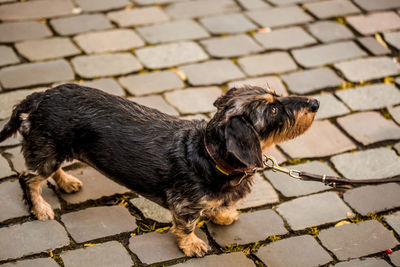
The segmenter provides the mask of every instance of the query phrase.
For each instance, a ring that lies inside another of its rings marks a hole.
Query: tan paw
[[[229,225],[233,223],[234,221],[238,220],[239,214],[236,210],[232,209],[227,209],[219,212],[210,218],[213,223],[220,225]]]
[[[66,174],[65,180],[62,180],[64,181],[58,184],[58,185],[64,192],[69,193],[77,192],[82,188],[83,184],[80,180],[71,175]]]
[[[180,239],[179,246],[187,257],[202,257],[206,254],[210,247],[193,233],[192,233],[185,238],[181,240]]]
[[[39,204],[33,206],[31,210],[31,212],[35,215],[37,219],[43,221],[51,219],[54,219],[54,212],[50,205],[50,204],[43,200],[44,201],[39,202]]]

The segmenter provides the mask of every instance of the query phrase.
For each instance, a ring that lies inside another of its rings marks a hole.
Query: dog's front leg
[[[220,206],[222,207],[215,208],[207,211],[205,214],[213,223],[220,225],[229,225],[233,223],[234,221],[238,220],[238,217],[239,213],[234,209],[230,207],[226,206]]]

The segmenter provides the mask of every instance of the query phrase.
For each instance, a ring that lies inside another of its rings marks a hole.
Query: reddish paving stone
[[[367,11],[381,10],[388,9],[399,8],[400,6],[400,2],[396,0],[382,0],[378,1],[372,0],[355,0],[354,2],[358,5],[363,9]]]
[[[351,1],[345,0],[329,0],[327,1],[322,1],[310,3],[307,3],[303,6],[309,11],[320,19],[324,19],[332,17],[342,16],[356,13],[360,13],[360,11]]]
[[[315,117],[316,120],[319,120],[334,117],[341,116],[350,113],[350,110],[332,94],[324,93],[323,94],[315,95],[310,96],[316,99],[320,102],[320,107]]]
[[[0,222],[10,219],[18,217],[27,216],[29,215],[28,207],[25,203],[22,190],[20,185],[18,181],[7,181],[0,184]]]
[[[283,150],[293,158],[306,158],[323,157],[339,153],[353,149],[355,146],[352,142],[333,125],[328,121],[315,121],[307,132],[301,136],[296,138],[296,139],[285,142],[279,145]]]
[[[356,259],[345,262],[341,262],[337,264],[333,265],[336,267],[356,267],[360,266],[367,267],[390,267],[391,265],[386,262],[386,261],[382,259],[372,258],[367,258],[363,259]]]
[[[388,140],[400,139],[400,127],[396,125],[393,121],[386,119],[378,112],[362,112],[358,113],[355,113],[344,117],[338,118],[337,122],[338,122],[340,126],[354,138],[359,142],[364,145],[368,145],[377,142],[381,141]]]
[[[341,40],[352,39],[354,36],[352,32],[347,28],[343,25],[337,22],[327,21],[320,21],[318,22],[317,22],[307,26],[307,28],[311,33],[313,35],[319,40],[322,42],[329,42]]]
[[[400,234],[400,211],[398,211],[389,215],[384,216],[385,221],[395,230],[397,234]]]
[[[10,117],[13,107],[29,95],[35,92],[42,92],[46,89],[38,88],[40,89],[31,89],[14,91],[12,92],[2,93],[0,99],[0,119],[5,119]]]
[[[167,114],[175,116],[178,116],[179,114],[175,108],[174,108],[170,105],[159,95],[153,95],[149,96],[135,97],[127,98],[130,100],[145,106],[156,109]]]
[[[59,265],[53,259],[49,258],[40,258],[36,259],[28,260],[23,260],[15,262],[2,264],[1,266],[4,267],[30,267],[34,266],[47,267],[59,267]]]
[[[262,77],[254,78],[243,80],[235,81],[228,83],[228,87],[231,88],[237,87],[254,86],[258,86],[264,88],[268,88],[268,87],[274,90],[279,95],[283,96],[287,96],[288,94],[284,84],[282,83],[281,79],[275,76],[266,76]]]
[[[318,237],[321,241],[323,246],[330,250],[340,260],[346,260],[352,258],[356,258],[367,255],[380,252],[393,247],[399,244],[391,232],[378,222],[374,220],[353,224],[347,224],[339,227],[335,227],[320,231]]]
[[[231,14],[225,14],[214,16],[208,16],[200,19],[200,21],[211,33],[216,34],[232,34],[245,32],[257,29],[257,26],[248,19],[241,13],[235,13]]]
[[[180,263],[174,266],[178,267],[207,267],[211,266],[228,267],[236,266],[247,267],[254,267],[254,263],[241,252],[235,252],[233,253],[217,255],[212,255],[201,258],[191,259],[183,263]]]
[[[99,89],[108,93],[119,96],[124,96],[125,94],[124,90],[121,87],[114,79],[108,78],[102,78],[104,79],[99,79],[91,81],[87,81],[80,83],[80,85]]]
[[[34,39],[42,38],[52,36],[50,29],[44,24],[37,21],[28,21],[26,22],[14,22],[4,23],[0,24],[0,43],[9,43],[19,41]]]
[[[63,35],[73,35],[79,33],[91,31],[96,30],[103,30],[113,28],[112,24],[108,20],[103,14],[86,14],[82,15],[55,19],[52,19],[50,22],[51,25],[58,34]]]
[[[304,30],[300,27],[288,27],[290,28],[279,29],[268,32],[262,33],[255,33],[254,37],[257,41],[261,43],[264,48],[269,50],[272,49],[287,49],[304,46],[316,43],[316,40]]]
[[[380,12],[363,15],[352,16],[346,17],[347,22],[353,27],[361,34],[366,35],[373,34],[377,32],[383,32],[400,28],[400,18],[395,12],[389,11],[387,12]]]
[[[373,37],[361,37],[363,38],[358,38],[358,40],[361,44],[364,47],[373,54],[373,55],[378,56],[389,54],[390,54],[390,50],[386,47],[382,45]]]
[[[75,0],[75,1],[80,7],[83,11],[89,12],[106,11],[114,9],[122,8],[131,5],[131,2],[127,0],[97,0],[95,4],[94,4],[92,0]]]
[[[400,251],[396,251],[389,255],[389,257],[392,263],[396,266],[400,266]],[[399,222],[400,224],[400,221]]]
[[[232,0],[220,0],[216,1],[212,0],[195,0],[191,1],[173,3],[165,8],[165,10],[168,14],[170,16],[176,19],[188,18],[192,18],[204,16],[208,16],[223,13],[228,13],[233,12],[240,11],[240,7]]]
[[[292,237],[274,242],[260,248],[255,254],[258,257],[268,266],[276,267],[297,266],[301,267],[314,266],[319,266],[332,261],[331,257],[318,243],[314,238],[308,235],[304,235],[302,236]]]
[[[12,49],[11,47],[4,46],[0,46],[0,66],[3,66],[18,63],[20,62],[20,60]]]
[[[388,110],[390,114],[394,121],[396,121],[399,125],[400,123],[400,106],[395,106],[397,107],[388,107]]]
[[[248,75],[252,76],[256,76],[265,74],[278,73],[290,71],[295,70],[297,67],[293,60],[287,52],[273,52],[271,53],[254,55],[243,57],[238,60],[238,63],[241,67]],[[271,64],[272,61],[275,64]]]
[[[300,24],[308,22],[313,20],[313,18],[303,11],[300,7],[294,6],[289,6],[287,7],[282,7],[268,8],[246,12],[246,15],[250,17],[254,21],[263,27],[277,27],[296,24]]]
[[[170,211],[154,202],[143,197],[140,196],[138,197],[130,200],[130,203],[140,210],[143,215],[146,219],[150,219],[161,223],[171,223],[172,221],[172,216]]]
[[[120,27],[133,26],[164,22],[170,19],[168,17],[166,14],[160,7],[155,6],[153,7],[136,8],[129,10],[125,10],[110,12],[106,15],[109,19],[117,23]]]

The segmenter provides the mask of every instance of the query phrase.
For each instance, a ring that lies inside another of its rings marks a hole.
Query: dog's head
[[[232,88],[214,102],[217,112],[207,126],[207,137],[214,146],[221,144],[218,148],[221,157],[231,162],[235,160],[248,167],[262,167],[262,151],[271,146],[280,142],[294,138],[305,132],[310,126],[319,107],[319,102],[309,97],[299,96],[279,96],[272,90],[254,86],[248,86],[241,88]]]

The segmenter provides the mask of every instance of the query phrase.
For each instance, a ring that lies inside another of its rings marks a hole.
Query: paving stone
[[[168,102],[179,110],[180,113],[185,114],[206,113],[215,111],[216,109],[213,105],[214,101],[223,93],[218,87],[200,87],[198,88],[191,88],[183,90],[178,90],[170,92],[165,93],[165,97]]]
[[[295,63],[288,53],[284,52],[271,52],[273,53],[262,54],[243,57],[238,60],[238,63],[241,67],[248,75],[253,76],[267,74],[284,72],[288,71],[295,70],[297,67]],[[275,64],[271,64],[272,61]]]
[[[259,52],[263,49],[251,38],[247,35],[237,35],[235,36],[219,37],[206,40],[200,42],[210,55],[214,57],[236,57]]]
[[[14,22],[4,23],[0,24],[0,43],[9,43],[19,41],[34,39],[42,38],[47,37],[52,35],[50,29],[44,24],[37,21],[28,21],[24,22]]]
[[[365,186],[352,189],[345,192],[343,196],[344,200],[354,209],[359,213],[364,216],[368,215],[368,213],[374,213],[389,210],[398,207],[400,202],[400,185],[393,183],[384,184],[375,186]]]
[[[356,113],[349,115],[345,117],[338,118],[337,122],[343,129],[359,142],[363,144],[363,145],[367,145],[381,141],[387,140],[391,140],[400,139],[400,127],[398,126],[392,121],[384,118],[379,112],[364,112]]]
[[[192,20],[180,20],[156,24],[137,28],[137,30],[142,37],[148,42],[154,44],[158,43],[176,41],[183,40],[200,39],[205,38],[210,36],[209,33],[196,22]]]
[[[394,229],[397,234],[400,234],[400,211],[398,211],[396,212],[391,214],[384,217],[385,221]]]
[[[332,261],[331,257],[317,242],[314,238],[308,235],[302,235],[281,240],[271,243],[264,247],[261,247],[255,254],[268,266],[274,267],[297,266],[319,266]]]
[[[299,3],[303,3],[313,1],[315,0],[270,0],[267,2],[269,2],[276,5],[280,6],[281,5],[287,5]]]
[[[398,244],[398,241],[394,238],[393,234],[378,222],[374,220],[371,220],[355,224],[349,224],[320,231],[318,237],[321,241],[324,247],[325,247],[335,254],[339,260],[346,260],[350,258],[355,258],[383,251],[389,248],[392,248]]]
[[[201,18],[200,21],[211,33],[216,34],[232,34],[245,32],[257,29],[257,26],[248,19],[241,13],[236,13],[232,14],[226,14]]]
[[[91,31],[96,30],[103,30],[113,28],[112,24],[108,20],[103,14],[86,14],[82,15],[55,19],[51,19],[50,23],[56,32],[61,35],[73,35],[79,33]]]
[[[203,114],[194,114],[196,115],[192,115],[180,116],[181,119],[188,120],[204,120],[209,121],[209,118]]]
[[[42,60],[65,57],[76,55],[82,53],[70,39],[66,38],[55,37],[50,39],[33,40],[17,43],[14,45],[20,54],[31,61],[35,61]]]
[[[44,62],[32,63],[27,63],[15,66],[6,67],[0,70],[0,81],[3,87],[8,88],[14,88],[44,84],[62,81],[66,81],[74,79],[74,74],[70,66],[67,61],[63,59],[57,60]]]
[[[242,245],[266,239],[270,236],[277,235],[283,235],[289,232],[284,227],[284,221],[272,210],[262,210],[249,213],[243,213],[239,215],[239,219],[229,226],[214,225],[212,222],[206,224],[211,235],[221,247],[228,245],[235,245],[237,244]]]
[[[393,85],[389,84],[373,84],[375,85],[362,86],[354,88],[343,90],[336,91],[335,94],[347,104],[351,109],[356,111],[378,109],[394,105],[400,103],[400,92]]]
[[[14,146],[19,144],[22,137],[21,137],[19,133],[18,132],[16,136],[12,136],[4,141],[2,142],[0,142],[0,147]],[[0,122],[0,129],[3,129],[5,124],[8,123],[8,120],[3,120],[1,121]],[[12,113],[8,114],[11,115],[11,114]],[[1,166],[0,169],[1,171]],[[1,178],[1,174],[0,176]]]
[[[270,171],[265,171],[264,173],[268,180],[273,184],[274,188],[281,192],[284,196],[289,197],[296,197],[330,189],[331,187],[324,185],[323,183],[310,181],[303,181],[296,179],[294,179],[284,174],[278,172]],[[334,176],[338,175],[325,163],[317,161],[313,161],[311,162],[292,166],[288,166],[288,168],[312,173],[323,174]]]
[[[273,147],[268,148],[264,151],[263,152],[264,154],[271,155],[273,157],[274,157],[278,164],[281,164],[287,161],[286,157],[285,157],[281,151],[277,149],[275,145],[271,146]]]
[[[279,197],[272,186],[258,173],[256,173],[253,179],[253,183],[251,191],[241,203],[237,203],[235,206],[236,209],[244,209],[275,203],[279,202]]]
[[[299,230],[314,226],[335,222],[346,218],[346,214],[351,211],[338,196],[335,192],[328,192],[299,198],[281,204],[277,207],[276,211],[284,217],[289,225],[294,230]]]
[[[400,32],[391,32],[387,33],[384,33],[384,37],[387,42],[394,47],[399,50],[400,50]]]
[[[34,1],[15,3],[7,4],[0,6],[0,16],[4,21],[11,20],[30,20],[48,18],[66,15],[71,15],[74,8],[74,3],[70,0],[38,0]]]
[[[389,255],[389,257],[392,263],[396,266],[400,266],[400,251],[396,251]]]
[[[269,50],[270,49],[288,49],[292,48],[299,47],[316,43],[316,40],[300,27],[288,27],[290,28],[279,29],[268,32],[262,33],[256,33],[253,35],[256,40],[261,43],[264,48]]]
[[[110,12],[106,15],[109,19],[117,23],[120,27],[133,26],[164,22],[169,20],[169,19],[165,12],[161,8],[156,6],[151,6],[153,7],[136,8],[129,10],[125,10]]]
[[[356,267],[360,266],[367,267],[388,267],[392,266],[390,265],[385,261],[383,259],[371,258],[368,258],[364,259],[356,259],[345,262],[341,262],[337,264],[333,265],[336,267]]]
[[[262,0],[238,0],[239,4],[244,8],[248,10],[258,9],[263,8],[269,7],[271,6]]]
[[[136,254],[141,261],[146,264],[151,264],[157,262],[166,261],[174,259],[186,257],[177,245],[176,240],[173,234],[168,232],[167,233],[153,232],[131,237],[129,240],[129,248],[132,252]],[[208,244],[207,238],[204,232],[197,228],[196,227],[195,232],[197,236]]]
[[[399,155],[400,153],[400,142],[395,145],[393,147],[397,152]]]
[[[31,89],[27,90],[20,90],[1,94],[0,101],[0,119],[5,119],[10,117],[13,107],[21,101],[27,96],[35,92],[40,92],[45,90],[43,89]]]
[[[331,160],[337,170],[347,178],[352,179],[372,179],[392,177],[400,174],[400,169],[397,167],[400,166],[400,157],[392,150],[383,147],[381,148],[372,149],[351,153],[346,153],[332,157]]]
[[[170,211],[154,202],[147,199],[143,197],[139,196],[138,198],[131,199],[130,202],[133,205],[142,212],[143,216],[147,219],[149,219],[162,223],[171,223],[172,221],[172,216]]]
[[[305,94],[314,91],[326,88],[338,86],[342,84],[342,79],[335,74],[335,72],[328,68],[317,68],[319,69],[314,69],[295,72],[283,75],[281,77],[288,87],[290,91],[300,94]]]
[[[89,267],[107,267],[111,266],[116,267],[127,267],[133,265],[132,259],[122,244],[116,241],[108,242],[96,245],[97,246],[86,247],[79,249],[61,252],[61,256],[65,267],[79,267],[83,265]]]
[[[374,55],[379,56],[383,55],[390,54],[390,50],[384,46],[379,43],[375,38],[371,37],[361,37],[363,38],[358,38],[358,40],[361,44],[364,47]]]
[[[329,42],[341,40],[350,39],[354,37],[353,33],[347,28],[341,24],[337,22],[329,21],[319,21],[308,26],[307,28],[316,38],[322,42]]]
[[[204,16],[208,16],[223,13],[228,13],[233,12],[240,11],[240,7],[232,0],[221,0],[217,1],[211,0],[196,0],[192,1],[182,2],[173,3],[165,8],[165,10],[169,16],[176,19],[191,18],[199,17]]]
[[[335,64],[335,68],[339,69],[344,75],[347,79],[353,82],[356,82],[369,80],[386,77],[386,76],[395,75],[400,73],[400,64],[395,61],[389,57],[372,57],[366,58],[353,60],[339,63]]]
[[[193,64],[180,67],[179,70],[186,74],[189,83],[196,86],[201,85],[205,85],[220,84],[224,83],[228,81],[238,79],[246,77],[242,72],[232,61],[228,60],[213,60],[202,63]]]
[[[277,27],[296,24],[300,24],[308,22],[313,20],[313,18],[303,11],[300,7],[294,6],[290,6],[286,7],[281,7],[269,8],[251,11],[246,12],[247,16],[249,16],[255,22],[263,27]]]
[[[400,106],[396,106],[398,107],[389,107],[387,108],[390,114],[394,121],[396,121],[399,125],[400,123]]]
[[[82,10],[88,12],[92,12],[105,11],[109,10],[122,8],[126,6],[130,6],[131,2],[127,0],[97,0],[95,4],[94,5],[92,0],[76,0],[75,2],[79,5]]]
[[[323,19],[332,17],[343,16],[356,13],[360,13],[360,11],[351,1],[345,0],[327,0],[329,1],[324,1],[309,3],[307,3],[304,5],[306,9],[320,19]]]
[[[107,207],[95,207],[64,214],[60,217],[62,221],[74,240],[79,243],[107,236],[119,234],[125,232],[134,231],[137,227],[135,219],[124,206],[111,206]]]
[[[88,78],[92,78],[104,76],[121,75],[137,71],[143,68],[140,63],[132,54],[128,53],[115,53],[113,54],[103,54],[84,56],[78,56],[73,58],[71,62],[77,74],[83,77]]]
[[[380,0],[379,2],[372,0],[355,0],[354,2],[358,5],[363,9],[367,11],[381,10],[388,9],[398,8],[400,7],[400,3],[398,1],[394,0]]]
[[[21,148],[20,146],[14,148],[8,149],[3,153],[2,154],[3,156],[11,161],[14,172],[15,170],[18,174],[21,173],[25,168],[25,160],[22,153]]]
[[[0,46],[0,66],[3,66],[18,63],[20,62],[20,60],[11,48],[6,46]]]
[[[47,267],[57,267],[59,266],[53,259],[49,258],[37,258],[39,259],[27,260],[23,260],[15,262],[10,263],[6,263],[0,266],[5,267],[30,267],[34,266]]]
[[[265,88],[269,87],[275,91],[278,95],[287,96],[288,94],[286,89],[280,78],[279,78],[275,76],[263,76],[265,77],[261,77],[235,81],[228,83],[228,88],[238,87],[253,86],[257,86]]]
[[[316,99],[320,102],[320,107],[315,117],[315,119],[320,120],[328,118],[341,116],[349,113],[350,111],[344,104],[335,98],[332,94],[324,93],[323,94],[315,95],[310,96]]]
[[[128,98],[128,99],[135,102],[140,104],[146,106],[153,108],[170,115],[174,116],[178,116],[180,114],[170,105],[159,95],[153,95],[151,96],[134,97]]]
[[[285,142],[279,145],[287,154],[293,158],[306,158],[323,157],[336,154],[356,148],[355,145],[333,125],[329,121],[325,120],[323,121],[315,121],[307,132],[301,136],[296,138],[296,139]]]
[[[80,83],[80,85],[99,89],[108,93],[119,96],[124,96],[125,94],[124,90],[121,87],[114,79],[108,78],[104,78],[100,79],[91,81],[87,81]]]
[[[47,221],[35,221],[18,224],[6,227],[0,228],[0,260],[13,259],[32,254],[43,252],[50,249],[56,249],[68,245],[70,241],[62,225],[54,220],[49,220]]]
[[[60,209],[61,209],[61,205],[59,200],[53,189],[50,188],[46,182],[45,184],[43,184],[41,188],[42,192],[41,194],[44,199],[48,202],[53,209],[53,210]]]
[[[23,216],[28,216],[29,214],[28,208],[24,201],[23,192],[20,185],[18,181],[7,181],[0,184],[0,222],[10,219]],[[0,164],[2,164],[3,159],[1,159]]]
[[[306,67],[313,67],[323,65],[354,58],[361,57],[367,54],[359,48],[354,42],[350,41],[345,41],[329,44],[325,44],[312,47],[306,48],[297,49],[292,51],[293,55],[297,62]]]
[[[194,267],[203,267],[214,266],[225,267],[238,266],[247,267],[254,266],[254,263],[241,252],[235,252],[233,253],[217,255],[212,255],[201,258],[191,259],[188,261],[174,265],[177,267],[185,267],[189,266]]]
[[[383,32],[400,28],[400,18],[395,12],[390,11],[386,12],[380,12],[363,15],[352,16],[346,17],[346,21],[361,34],[366,35],[373,34],[377,32]]]
[[[191,42],[180,42],[176,43],[166,44],[155,46],[142,48],[135,50],[135,52],[138,58],[147,68],[156,69],[170,67],[183,64],[191,63],[208,59],[208,56],[197,43]]]
[[[179,1],[183,1],[181,0],[134,0],[133,2],[139,5],[149,5],[160,4],[171,3]]]
[[[0,157],[0,179],[3,178],[11,176],[15,174],[11,169],[6,159],[2,157]],[[1,186],[0,188],[1,190]]]

